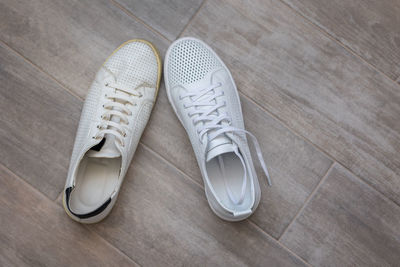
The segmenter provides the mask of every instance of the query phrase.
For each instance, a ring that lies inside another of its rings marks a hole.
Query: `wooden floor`
[[[0,0],[0,266],[180,266],[184,265],[237,266],[400,266],[400,0],[252,0],[173,0],[169,1],[109,0],[82,1],[46,0]],[[200,173],[187,137],[168,103],[163,85],[153,113],[129,170],[116,205],[108,218],[95,225],[82,225],[69,220],[60,202],[83,100],[98,68],[109,54],[122,42],[135,38],[144,38],[154,43],[163,55],[171,42],[182,36],[196,36],[211,45],[230,68],[240,92],[246,126],[259,139],[273,178],[273,188],[263,186],[260,206],[251,218],[239,223],[223,222],[212,213],[206,201]]]

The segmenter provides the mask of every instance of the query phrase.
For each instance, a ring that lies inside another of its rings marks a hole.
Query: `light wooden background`
[[[215,265],[228,266],[400,266],[400,36],[400,1],[396,0],[223,0],[172,0],[168,1],[110,0],[83,1],[47,0],[0,0],[0,266],[122,266],[139,265],[146,266]],[[201,177],[188,139],[167,101],[165,90],[162,86],[153,114],[131,165],[115,208],[107,219],[96,225],[85,226],[71,221],[62,209],[60,200],[83,100],[96,71],[108,55],[121,43],[132,38],[144,38],[154,43],[163,55],[171,42],[181,36],[194,36],[202,39],[215,49],[231,70],[240,91],[246,127],[258,137],[275,183],[271,188],[263,187],[262,201],[256,213],[248,220],[238,223],[223,222],[211,212],[205,199]]]

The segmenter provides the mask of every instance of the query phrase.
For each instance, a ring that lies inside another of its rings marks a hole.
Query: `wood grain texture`
[[[332,162],[325,156],[303,140],[295,135],[245,97],[241,98],[246,128],[257,137],[263,151],[273,179],[273,186],[268,188],[265,184],[265,178],[256,156],[253,157],[257,172],[262,186],[262,200],[255,214],[251,219],[264,230],[275,237],[279,237],[326,172]],[[200,172],[190,142],[184,129],[180,124],[168,102],[164,88],[161,89],[150,121],[142,139],[143,143],[150,147],[184,172],[201,184],[203,184]]]
[[[293,251],[305,259],[313,265],[320,266],[398,266],[400,259],[400,208],[391,201],[377,192],[337,164],[331,171],[329,175],[302,213],[280,240]]]
[[[126,15],[115,11],[113,6],[109,6],[108,2],[99,1],[95,8],[97,15],[87,15],[89,7],[86,3],[77,2],[75,7],[81,11],[74,10],[74,6],[70,6],[58,0],[51,4],[34,1],[28,4],[34,6],[32,20],[40,23],[28,24],[30,31],[35,32],[44,39],[36,39],[36,48],[26,39],[30,34],[20,34],[19,28],[11,23],[6,26],[5,34],[14,47],[23,50],[24,54],[52,75],[61,79],[65,85],[81,96],[83,96],[101,63],[114,47],[105,52],[115,40],[108,36],[108,31],[112,32],[112,37],[122,41],[127,38],[128,33],[133,31],[142,32],[153,38],[151,33],[143,30],[144,26],[131,21]],[[275,186],[269,189],[263,188],[263,201],[255,218],[255,222],[274,237],[278,237],[289,223],[312,190],[324,174],[330,163],[323,155],[271,119],[261,109],[251,108],[254,104],[247,101],[245,111],[250,110],[248,117],[252,117],[266,124],[265,128],[249,121],[248,128],[256,134],[262,144],[276,181]],[[144,143],[168,159],[187,174],[201,182],[199,170],[186,134],[176,118],[168,102],[163,88],[161,88],[153,117],[143,138]],[[13,11],[15,15],[27,13],[28,8],[13,2],[7,8]],[[107,16],[109,24],[105,29],[97,26],[93,29],[93,25],[99,23],[96,18],[100,16]],[[58,44],[52,49],[54,57],[49,57],[46,48],[53,44]],[[61,41],[75,48],[74,53],[63,51],[70,48],[62,46]],[[155,43],[160,45],[163,52],[167,45],[165,41],[159,40]],[[61,24],[66,30],[52,34]],[[114,31],[112,27],[125,29],[122,31]],[[65,61],[62,66],[58,63],[60,59]],[[83,74],[77,64],[85,69]],[[45,23],[44,19],[54,23]],[[79,76],[80,84],[75,80]],[[68,57],[61,56],[67,53]],[[22,41],[20,45],[16,40]],[[90,44],[95,44],[93,48]]]
[[[65,183],[70,156],[81,107],[81,102],[67,92],[52,80],[0,43],[0,105],[1,109],[0,116],[1,127],[0,132],[0,162],[10,169],[29,183],[52,199],[56,198]]]
[[[63,209],[33,189],[17,177],[0,165],[0,266],[137,266],[134,262],[108,244],[97,235],[91,232],[83,226],[68,219]]]
[[[81,97],[84,97],[97,71],[108,55],[122,43],[131,39],[142,38],[152,42],[163,52],[166,47],[166,41],[157,36],[140,23],[130,17],[117,7],[107,0],[82,1],[44,0],[35,0],[26,2],[14,1],[0,1],[0,39],[54,77]]]
[[[138,263],[145,266],[241,266],[245,265],[256,266],[294,266],[303,265],[301,261],[284,249],[274,240],[263,233],[247,221],[239,223],[231,223],[225,222],[215,216],[209,207],[202,188],[180,172],[140,144],[133,161],[126,177],[116,205],[110,215],[101,223],[89,227],[94,230],[123,252],[131,257]]]
[[[357,57],[351,54],[320,32],[284,4],[277,1],[217,1],[209,0],[188,28],[184,35],[194,35],[203,39],[214,47],[230,67],[240,90],[276,116],[293,130],[310,140],[352,171],[399,204],[400,200],[400,125],[397,120],[400,116],[400,86],[377,72]]]
[[[400,204],[400,123],[400,87],[339,45],[295,12],[293,8],[302,13],[391,77],[400,75],[398,65],[398,50],[387,52],[398,47],[392,22],[380,15],[387,11],[388,0],[384,0],[382,8],[376,3],[358,3],[366,13],[377,17],[368,24],[364,17],[357,18],[356,26],[360,28],[357,39],[346,38],[350,33],[345,25],[333,25],[336,16],[364,16],[351,9],[339,15],[344,4],[353,7],[353,3],[336,3],[335,14],[322,21],[319,14],[314,18],[294,4],[298,0],[285,0],[292,8],[279,1],[223,1],[209,0],[184,33],[199,37],[215,48],[231,70],[240,90],[246,127],[258,137],[272,174],[274,185],[270,188],[263,187],[262,201],[257,211],[250,219],[240,223],[228,223],[217,218],[210,210],[201,186],[202,182],[189,140],[170,107],[163,86],[151,119],[127,176],[115,208],[106,220],[89,228],[70,221],[63,210],[12,173],[9,169],[50,198],[55,200],[64,183],[82,101],[66,92],[62,87],[0,42],[0,117],[2,125],[0,134],[0,196],[0,265],[63,265],[112,265],[125,266],[134,264],[124,253],[142,265],[208,265],[291,266],[304,265],[300,259],[261,230],[278,239],[332,163],[323,150],[392,199]],[[108,0],[85,1],[37,0],[23,2],[0,0],[0,40],[54,77],[80,97],[84,97],[93,77],[104,60],[120,43],[132,38],[143,38],[154,42],[163,55],[169,43]],[[399,207],[339,165],[335,165],[322,185],[305,208],[281,238],[283,244],[314,265],[396,265],[400,260]],[[184,27],[200,4],[201,0],[133,2],[118,0],[122,6],[172,40]],[[321,8],[316,1],[306,0],[307,9],[312,3]],[[389,42],[371,51],[383,41]],[[394,11],[388,11],[388,17],[393,17]],[[388,29],[377,32],[382,25]],[[309,139],[317,148],[299,135]]]
[[[195,13],[200,7],[203,0],[169,0],[171,1],[157,0],[144,1],[138,0],[115,0],[118,2],[133,14],[155,29],[170,40],[172,41],[176,39],[181,32],[188,23]]]
[[[370,0],[357,0],[353,1],[331,0],[282,0],[294,9],[310,20],[343,44],[348,47],[394,80],[400,75],[400,1],[394,0],[382,0],[378,1]]]

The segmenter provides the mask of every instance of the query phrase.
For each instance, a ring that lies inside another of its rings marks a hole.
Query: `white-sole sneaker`
[[[164,65],[164,77],[168,98],[178,118],[187,132],[195,153],[204,183],[206,196],[212,210],[221,218],[228,221],[239,221],[247,218],[255,211],[260,201],[261,191],[248,146],[246,135],[250,136],[255,146],[259,159],[270,184],[269,175],[257,140],[252,134],[245,130],[239,96],[233,79],[228,69],[215,52],[206,44],[198,39],[185,37],[175,41],[169,48],[166,54]]]
[[[63,204],[66,212],[72,219],[84,223],[96,223],[108,215],[116,201],[120,188],[141,136],[150,116],[158,91],[161,75],[161,61],[155,47],[149,42],[142,40],[131,40],[123,44],[112,53],[99,70],[90,88],[84,104],[71,158],[69,170],[63,195]]]

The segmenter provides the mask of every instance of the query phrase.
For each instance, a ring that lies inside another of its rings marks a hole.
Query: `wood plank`
[[[64,185],[76,129],[79,119],[81,103],[77,98],[68,93],[55,82],[0,43],[0,104],[1,108],[0,117],[1,126],[0,131],[0,162],[6,166],[29,183],[52,199],[56,198]]]
[[[314,265],[319,266],[398,266],[400,259],[400,208],[390,200],[380,194],[340,166],[336,165],[303,212],[280,240],[293,251]]]
[[[340,0],[283,0],[294,9],[349,48],[390,77],[395,80],[400,74],[400,5],[400,1],[392,0],[381,0],[379,1],[367,0],[344,1]]]
[[[209,207],[205,197],[203,189],[186,176],[184,176],[173,167],[140,144],[126,178],[115,207],[109,216],[103,222],[89,226],[115,246],[143,266],[184,266],[188,265],[197,266],[241,266],[245,265],[256,266],[262,266],[266,264],[273,266],[292,266],[303,265],[299,259],[284,249],[273,239],[263,233],[247,221],[239,223],[231,223],[225,222],[215,216]]]
[[[76,223],[69,219],[63,209],[33,189],[1,165],[0,167],[0,266],[137,266],[134,262],[93,233],[80,224]]]
[[[170,40],[175,40],[196,12],[200,7],[203,0],[172,0],[168,1],[158,0],[145,1],[135,0],[115,0],[118,2],[133,14],[165,36]]]
[[[300,138],[295,135],[245,97],[241,98],[246,128],[258,137],[273,179],[273,187],[267,187],[264,182],[265,178],[255,155],[253,157],[262,187],[262,199],[255,215],[250,219],[275,238],[280,236],[328,169],[332,162],[320,152]],[[173,112],[167,99],[165,91],[162,87],[150,121],[142,139],[144,143],[201,184],[203,184],[200,172],[190,143],[186,133]]]
[[[80,96],[84,97],[97,71],[109,54],[122,43],[131,39],[141,38],[151,41],[163,52],[166,47],[166,42],[149,30],[141,23],[131,18],[120,9],[107,0],[83,1],[68,2],[61,0],[35,0],[27,2],[11,1],[6,1],[0,4],[0,39],[44,70],[49,73]]]
[[[399,85],[377,72],[316,29],[284,4],[276,1],[212,1],[207,2],[184,34],[200,37],[213,46],[230,67],[240,90],[276,116],[292,129],[308,139],[390,198],[400,204],[400,158],[398,154],[400,150],[400,125],[397,120],[400,116],[400,94]]]

